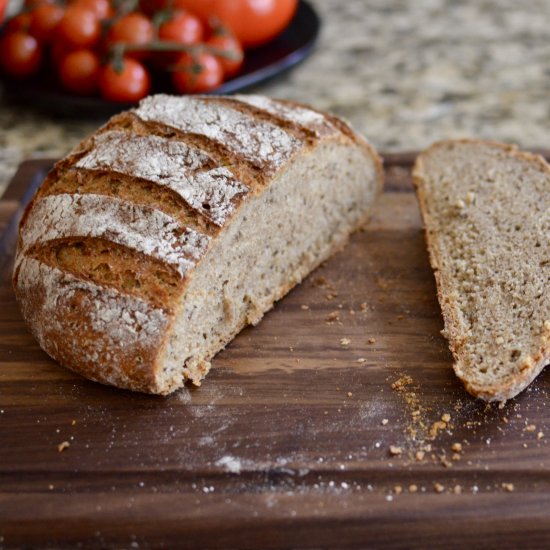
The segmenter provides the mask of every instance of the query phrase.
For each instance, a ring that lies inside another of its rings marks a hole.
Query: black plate
[[[308,57],[312,51],[319,33],[321,22],[318,15],[308,2],[300,0],[296,14],[289,25],[277,38],[264,46],[246,51],[244,66],[240,73],[213,92],[215,94],[228,94],[243,90],[287,71]],[[20,82],[3,77],[2,82],[9,97],[14,101],[60,116],[97,117],[107,117],[133,106],[131,103],[111,103],[95,97],[81,97],[68,94],[60,90],[58,85],[52,75],[41,75],[40,78]],[[166,92],[173,93],[167,82],[157,81],[153,86],[152,93]]]

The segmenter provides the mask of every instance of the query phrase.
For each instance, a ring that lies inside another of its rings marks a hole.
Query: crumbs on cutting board
[[[520,402],[515,401],[504,404],[485,404],[465,394],[455,400],[444,411],[438,411],[432,406],[425,406],[421,387],[410,374],[402,374],[387,379],[389,384],[404,406],[404,422],[400,423],[402,429],[391,433],[386,457],[403,461],[410,467],[415,463],[421,467],[437,465],[450,471],[444,477],[452,476],[463,480],[465,472],[477,471],[490,472],[490,466],[486,454],[492,457],[496,451],[492,447],[494,438],[506,438],[506,429],[520,434],[520,438],[540,443],[545,440],[544,429],[528,419],[529,401]],[[468,488],[458,483],[444,483],[439,479],[433,479],[432,490],[439,494],[461,494],[467,490],[474,494],[483,491],[498,491],[513,492],[517,489],[511,480],[505,479],[482,486],[475,484]],[[543,393],[547,397],[544,389],[533,386],[526,391]],[[409,486],[409,492],[416,492],[418,488],[417,482]],[[459,463],[463,464],[459,472],[453,473],[452,468]],[[524,441],[521,446],[524,450],[529,448],[529,441]],[[460,439],[456,438],[455,432],[469,435]],[[475,448],[475,456],[469,457],[470,448]],[[482,432],[493,432],[493,436],[485,437]],[[382,419],[382,425],[388,425],[387,419]],[[438,472],[430,467],[429,472]],[[393,490],[395,496],[401,492]],[[393,461],[389,466],[394,467]]]
[[[217,470],[217,476],[185,481],[199,498],[217,497],[230,501],[235,493],[263,490],[270,506],[285,506],[290,494],[315,496],[312,502],[322,502],[323,498],[339,497],[344,507],[348,501],[346,497],[370,495],[390,503],[415,495],[432,494],[455,498],[482,493],[520,494],[526,486],[512,475],[495,473],[484,478],[483,473],[488,471],[484,458],[492,456],[494,440],[512,430],[531,445],[546,445],[544,434],[540,440],[538,434],[548,430],[538,415],[535,422],[529,400],[509,403],[503,408],[493,405],[485,405],[459,393],[451,402],[443,399],[427,405],[426,391],[431,391],[430,387],[423,388],[409,373],[391,376],[377,391],[388,394],[373,403],[361,403],[362,389],[343,385],[337,387],[342,406],[324,412],[329,419],[327,424],[318,424],[327,431],[309,435],[322,440],[331,434],[332,424],[335,433],[344,430],[344,423],[351,419],[354,432],[360,432],[360,422],[367,427],[360,451],[338,455],[333,451],[312,456],[311,449],[295,449],[284,454],[276,454],[257,446],[256,441],[230,438],[227,434],[235,430],[238,417],[218,410],[218,404],[229,395],[234,399],[242,395],[242,388],[204,387],[209,396],[207,402],[195,404],[187,389],[173,397],[173,406],[178,411],[185,407],[190,420],[200,422],[204,429],[204,436],[196,441],[186,436],[189,425],[172,425],[169,408],[160,413],[159,432],[167,432],[157,441],[174,444],[174,437],[179,438],[178,447],[187,467],[192,467],[188,460],[203,460],[204,456],[211,456],[211,466]],[[70,444],[68,434],[85,428],[90,418],[83,416],[76,421],[69,416],[58,437],[62,440],[60,452],[68,451]],[[379,473],[370,478],[367,472],[360,480],[355,476],[361,461],[374,461],[392,470],[392,475],[383,480]],[[136,483],[135,491],[156,492],[162,490],[145,479]],[[349,416],[340,420],[337,411],[361,412],[357,418]],[[113,435],[112,445],[126,444],[121,433]],[[201,450],[197,456],[190,453],[191,445]],[[274,427],[280,429],[278,415],[273,416]],[[544,389],[534,387],[532,391],[544,394]],[[51,483],[44,487],[53,492],[55,486]],[[56,481],[55,492],[63,490]],[[307,423],[307,430],[313,429],[315,425]],[[102,455],[109,452],[108,448],[101,449]]]

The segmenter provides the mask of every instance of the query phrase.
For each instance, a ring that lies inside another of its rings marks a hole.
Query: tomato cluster
[[[201,93],[217,88],[224,80],[236,74],[242,66],[244,55],[243,45],[227,24],[217,17],[206,17],[189,10],[190,0],[70,0],[64,4],[60,0],[26,0],[24,10],[6,23],[0,42],[0,66],[5,73],[14,78],[24,79],[53,70],[61,86],[72,93],[83,95],[99,95],[109,101],[134,102],[148,94],[151,88],[152,79],[160,72],[168,74],[175,91],[182,93]]]

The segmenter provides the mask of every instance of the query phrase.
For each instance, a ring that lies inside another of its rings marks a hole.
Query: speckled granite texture
[[[473,0],[457,2],[453,0],[311,0],[323,17],[324,27],[317,51],[311,58],[289,75],[257,88],[255,92],[307,102],[345,117],[381,150],[400,150],[424,147],[433,141],[444,137],[477,136],[516,142],[526,147],[547,145],[550,111],[550,0],[532,0],[528,2],[513,0]],[[60,156],[103,121],[57,121],[48,116],[6,105],[0,94],[0,191],[4,188],[19,162],[33,156]]]

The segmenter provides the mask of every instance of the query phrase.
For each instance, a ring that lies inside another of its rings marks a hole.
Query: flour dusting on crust
[[[183,227],[180,223],[163,212],[112,197],[90,194],[61,194],[42,197],[34,204],[22,229],[21,236],[23,251],[31,245],[47,242],[54,239],[80,237],[102,238],[133,249],[173,265],[183,277],[203,255],[210,241],[209,237],[191,229]]]
[[[339,134],[339,130],[323,115],[311,109],[297,105],[292,105],[259,95],[235,95],[230,97],[242,103],[255,107],[284,120],[298,125],[315,133],[319,137]]]
[[[94,147],[75,164],[77,168],[96,170],[106,170],[150,181],[169,188],[180,196],[192,208],[217,225],[222,226],[235,209],[239,198],[248,192],[248,187],[236,179],[227,168],[221,167],[208,168],[214,162],[206,153],[182,142],[153,135],[143,136],[121,131],[108,131],[93,137]]]
[[[272,174],[304,146],[302,142],[276,125],[249,116],[227,106],[199,98],[170,96],[160,94],[143,99],[134,113],[142,120],[161,123],[188,133],[199,134],[222,144],[254,165],[260,167],[267,173]]]

